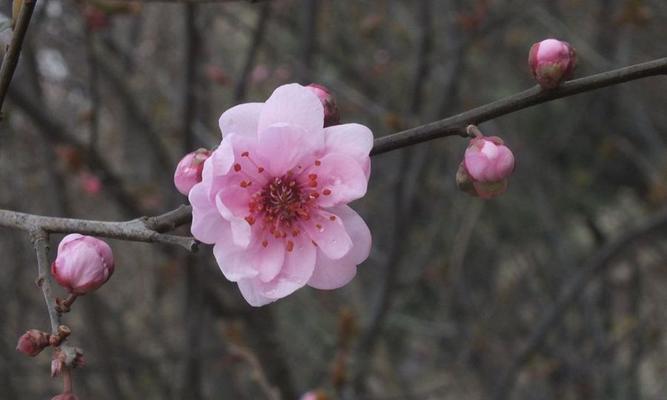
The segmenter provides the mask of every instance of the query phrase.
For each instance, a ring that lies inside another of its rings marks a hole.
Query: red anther
[[[267,240],[263,240],[262,242],[262,246],[266,248],[267,246],[268,248],[268,242]]]
[[[318,176],[317,174],[309,174],[308,177],[311,180],[316,180]]]
[[[237,172],[239,172],[241,169],[241,165],[238,163],[237,162],[234,166],[234,170]]]
[[[289,252],[293,251],[294,245],[295,244],[291,241],[287,241],[287,245],[286,248],[288,252]]]
[[[320,166],[321,165],[321,161],[319,160],[317,160],[313,163],[317,166]]]
[[[249,152],[247,151],[243,152],[241,154],[242,157],[247,157],[249,156]]]
[[[332,221],[335,221],[336,220],[336,216],[332,215],[328,218]]]
[[[321,230],[322,229],[322,225],[321,224],[317,224],[315,225],[318,230]]]
[[[299,235],[300,234],[300,230],[298,229],[293,229],[292,232],[292,236],[295,237]]]
[[[322,192],[323,195],[327,196],[331,194],[332,193],[330,189],[324,189]]]
[[[253,225],[256,221],[254,216],[252,215],[248,215],[250,216],[245,217],[245,220],[251,225]]]
[[[317,181],[313,180],[311,180],[308,184],[308,186],[313,187],[317,187],[318,185]]]
[[[258,173],[263,173],[265,169],[262,167],[258,167]]]

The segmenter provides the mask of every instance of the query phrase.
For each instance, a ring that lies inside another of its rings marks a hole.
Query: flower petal
[[[321,210],[312,214],[310,219],[301,223],[301,226],[312,240],[316,243],[320,251],[324,253],[327,257],[333,260],[339,259],[349,252],[353,245],[352,241],[341,220],[334,214]]]
[[[213,252],[219,267],[225,277],[231,281],[239,281],[245,279],[257,277],[258,272],[254,265],[249,260],[250,253],[243,249],[237,246],[233,243],[231,229],[227,229],[224,233],[222,238],[215,244]]]
[[[202,182],[194,186],[189,193],[189,199],[192,206],[192,214],[191,233],[196,239],[204,243],[211,244],[215,243],[221,236],[223,230],[228,229],[228,223],[222,217],[213,203],[208,196],[209,190],[207,183]]]
[[[278,87],[266,102],[259,118],[258,131],[260,132],[277,123],[286,123],[292,125],[299,126],[311,134],[320,132],[323,128],[324,118],[324,112],[322,104],[315,94],[310,90],[298,84],[289,84]]]
[[[231,133],[234,133],[245,136],[250,136],[255,137],[257,134],[257,129],[260,116],[265,103],[244,103],[231,108],[224,112],[219,119],[219,125],[221,132],[224,137]]]
[[[365,174],[360,165],[352,158],[346,155],[339,153],[330,153],[321,159],[319,163],[310,168],[308,174],[312,173],[318,175],[318,189],[321,194],[318,199],[318,204],[322,207],[330,207],[351,202],[360,198],[366,194],[368,178]]]
[[[313,153],[322,148],[324,144],[323,136],[311,133],[298,126],[282,124],[275,124],[259,132],[259,142],[258,151],[260,156],[268,162],[267,168],[269,172],[275,176],[280,176],[286,173],[297,165],[304,157]]]
[[[238,246],[244,249],[248,247],[250,243],[252,235],[251,227],[245,219],[236,216],[226,207],[222,201],[219,192],[215,199],[216,207],[221,216],[229,222],[231,229],[233,243]]]
[[[325,128],[325,145],[328,152],[339,152],[348,155],[357,161],[364,171],[367,176],[370,174],[370,159],[369,154],[373,146],[373,135],[370,129],[365,126],[354,123],[349,124],[337,125]]]
[[[329,258],[322,252],[318,251],[316,266],[312,276],[308,282],[309,286],[319,289],[335,289],[343,286],[350,282],[356,274],[357,266],[368,258],[371,248],[372,240],[370,231],[363,219],[353,210],[347,206],[340,206],[329,209],[329,210],[343,220],[343,224],[353,243],[353,247],[345,256],[338,260],[333,260]]]

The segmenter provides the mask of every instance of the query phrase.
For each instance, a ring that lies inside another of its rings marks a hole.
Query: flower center
[[[302,191],[299,185],[295,179],[289,176],[275,177],[260,191],[259,195],[264,213],[264,219],[270,221],[275,221],[278,225],[285,226],[290,226],[292,222],[300,216],[306,216],[309,212],[303,207],[307,205],[302,200]]]

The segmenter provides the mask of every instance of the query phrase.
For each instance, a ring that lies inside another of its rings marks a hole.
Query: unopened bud
[[[33,357],[37,355],[45,348],[49,345],[49,334],[35,329],[29,330],[20,337],[17,344],[16,350],[25,354],[29,356]]]
[[[340,116],[336,101],[333,95],[330,90],[326,87],[318,84],[313,83],[307,86],[320,100],[324,108],[324,127],[326,127],[334,125],[338,125],[340,122]]]
[[[472,139],[465,153],[463,161],[460,165],[456,177],[458,187],[463,191],[472,195],[487,199],[497,196],[505,192],[508,178],[513,172],[515,165],[514,155],[499,137],[485,137],[480,135]],[[475,127],[475,131],[479,132]]]
[[[541,87],[547,89],[552,89],[558,87],[562,81],[569,79],[572,77],[576,64],[576,54],[575,50],[569,43],[553,39],[547,39],[532,45],[529,55],[529,63],[532,74]]]
[[[110,278],[114,270],[114,261],[111,248],[107,243],[94,237],[77,234],[69,234],[59,243],[57,258],[52,264],[51,269],[52,274],[57,282],[71,293],[82,295],[99,288]]]
[[[211,155],[211,151],[203,148],[197,150],[186,155],[178,164],[174,174],[174,183],[178,191],[182,194],[187,196],[194,185],[202,181],[202,174],[204,163]]]
[[[55,349],[53,355],[51,365],[51,373],[52,377],[56,377],[60,375],[64,368],[73,368],[82,367],[85,363],[82,350],[78,348],[67,346],[63,346]]]

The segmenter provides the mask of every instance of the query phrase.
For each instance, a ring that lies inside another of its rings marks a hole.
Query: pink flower
[[[29,356],[33,357],[39,354],[45,347],[49,346],[49,334],[35,329],[29,330],[20,337],[17,345],[16,350],[25,354]]]
[[[76,234],[69,234],[59,243],[57,257],[51,267],[52,274],[57,282],[71,293],[82,295],[98,288],[108,280],[114,271],[114,263],[112,251],[108,244],[103,241],[93,237]]]
[[[324,127],[328,127],[334,125],[338,125],[340,122],[340,116],[338,108],[335,99],[333,95],[327,87],[318,84],[312,83],[306,87],[313,91],[320,100],[324,108]]]
[[[479,136],[472,139],[464,154],[464,160],[459,167],[457,175],[457,182],[460,188],[470,194],[484,198],[490,198],[504,193],[507,187],[507,179],[514,170],[514,156],[510,149],[504,145],[501,138]]]
[[[204,162],[211,154],[209,150],[201,148],[186,155],[178,164],[174,174],[174,183],[178,191],[182,194],[187,195],[194,185],[202,180],[202,173]]]
[[[289,295],[305,285],[321,289],[333,289],[346,285],[355,275],[357,266],[368,257],[371,244],[370,231],[361,217],[346,204],[365,195],[370,171],[369,153],[373,145],[373,135],[367,127],[356,124],[346,124],[323,128],[324,113],[322,104],[312,91],[298,84],[288,84],[276,89],[266,103],[247,103],[228,109],[219,120],[224,139],[204,165],[202,182],[194,186],[189,196],[193,209],[192,234],[200,241],[214,245],[214,255],[225,277],[237,283],[242,294],[251,305],[260,306]]]
[[[576,64],[576,53],[573,47],[569,43],[553,39],[547,39],[537,43],[533,44],[529,53],[529,63],[532,73],[539,85],[546,89],[551,89],[559,86],[562,81],[572,77]]]

